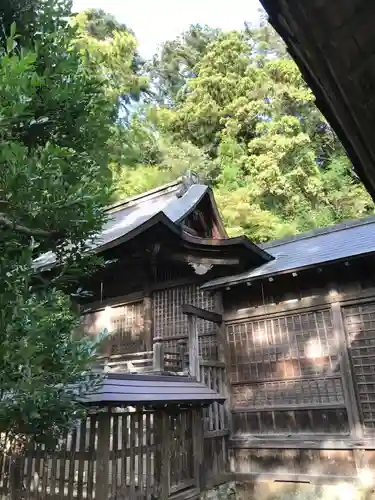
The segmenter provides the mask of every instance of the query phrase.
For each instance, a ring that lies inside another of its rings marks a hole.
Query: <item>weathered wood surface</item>
[[[349,464],[348,474],[354,476],[364,463],[369,464],[372,459],[363,460],[363,453],[374,456],[375,443],[375,278],[370,260],[364,259],[361,267],[359,263],[337,266],[324,271],[315,269],[295,278],[283,276],[271,283],[265,282],[224,292],[225,322],[230,357],[229,368],[231,387],[232,431],[230,443],[233,453],[233,471],[243,479],[252,475],[269,474],[280,477],[308,475],[337,476]],[[296,457],[287,468],[281,466],[292,456]],[[307,463],[303,456],[310,456]]]
[[[200,491],[204,486],[202,479],[203,451],[203,422],[200,408],[183,410],[170,409],[153,412],[149,411],[139,411],[131,412],[123,410],[110,413],[106,411],[91,415],[63,439],[56,450],[46,450],[42,445],[36,445],[21,457],[19,464],[19,483],[14,486],[14,464],[12,468],[12,457],[5,453],[0,456],[0,495],[14,495],[17,489],[24,500],[72,500],[118,498],[143,499],[160,498],[167,499],[170,495],[185,491]],[[213,462],[213,457],[205,457],[208,465]],[[13,488],[11,491],[10,473],[13,474]],[[6,436],[1,436],[2,444],[6,444]]]
[[[181,307],[182,313],[189,316],[194,316],[201,319],[212,322],[216,324],[222,324],[222,315],[215,312],[209,311],[195,306],[190,304],[183,304]]]

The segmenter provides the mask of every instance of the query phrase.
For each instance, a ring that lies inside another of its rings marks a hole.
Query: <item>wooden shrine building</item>
[[[211,189],[190,177],[125,201],[109,209],[109,220],[92,249],[102,254],[109,264],[81,286],[93,294],[80,303],[85,331],[95,335],[107,327],[109,335],[97,362],[107,375],[100,390],[84,401],[93,408],[86,422],[81,422],[52,455],[38,448],[25,457],[23,467],[23,488],[33,478],[33,495],[19,498],[85,498],[192,499],[218,484],[234,481],[255,487],[260,482],[334,483],[345,480],[354,484],[373,473],[375,456],[375,218],[364,219],[257,246],[244,237],[227,238]],[[0,462],[0,491],[9,491],[9,456]],[[35,264],[46,271],[54,266],[53,254],[41,256]]]

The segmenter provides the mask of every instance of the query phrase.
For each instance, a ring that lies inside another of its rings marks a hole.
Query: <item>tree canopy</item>
[[[118,196],[152,187],[162,179],[168,179],[176,175],[188,164],[213,186],[225,222],[231,234],[245,234],[255,241],[262,241],[338,222],[344,219],[360,217],[372,212],[373,204],[362,185],[358,180],[335,134],[315,106],[314,97],[306,85],[296,65],[288,55],[282,41],[264,20],[260,26],[245,25],[242,31],[223,32],[200,26],[195,26],[175,40],[166,42],[148,66],[150,80],[154,90],[154,99],[139,111],[126,131],[127,142],[132,144],[131,162],[125,155],[120,163],[120,174],[115,178]]]

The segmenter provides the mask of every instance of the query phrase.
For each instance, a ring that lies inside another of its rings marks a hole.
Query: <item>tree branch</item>
[[[12,229],[17,232],[30,236],[38,237],[49,238],[56,235],[56,231],[47,231],[42,229],[36,228],[30,228],[16,223],[8,218],[4,214],[0,214],[0,226]]]

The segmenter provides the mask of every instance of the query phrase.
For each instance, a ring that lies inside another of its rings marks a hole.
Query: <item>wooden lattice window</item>
[[[345,326],[348,339],[349,352],[351,360],[355,386],[357,393],[363,425],[366,431],[371,432],[375,432],[375,302],[362,303],[364,304],[343,307],[343,313]]]
[[[145,350],[144,327],[144,305],[143,301],[132,303],[119,306],[109,307],[93,312],[87,313],[84,317],[84,328],[88,333],[97,335],[105,329],[108,331],[109,335],[103,347],[103,351],[108,355],[123,354],[137,352]]]
[[[231,360],[232,404],[238,423],[235,427],[237,433],[261,434],[290,432],[349,433],[342,380],[339,365],[339,346],[333,329],[330,309],[311,312],[292,314],[276,318],[250,320],[237,324],[227,325],[227,331]]]
[[[248,381],[284,380],[288,378],[316,376],[331,373],[338,367],[338,349],[332,325],[331,314],[329,310],[324,310],[291,315],[278,318],[253,320],[227,326],[227,332],[230,349],[231,363],[231,382]]]
[[[165,343],[169,349],[175,349],[177,345],[177,340],[183,338],[187,338],[188,332],[188,325],[187,316],[182,313],[181,308],[182,304],[190,304],[208,310],[213,311],[215,307],[214,296],[206,292],[202,291],[195,285],[187,285],[183,286],[170,288],[158,291],[153,294],[153,317],[154,337],[170,338]],[[200,353],[203,358],[210,359],[217,359],[217,328],[215,324],[203,320],[197,319],[197,326],[200,337]],[[176,340],[172,339],[176,336]]]

